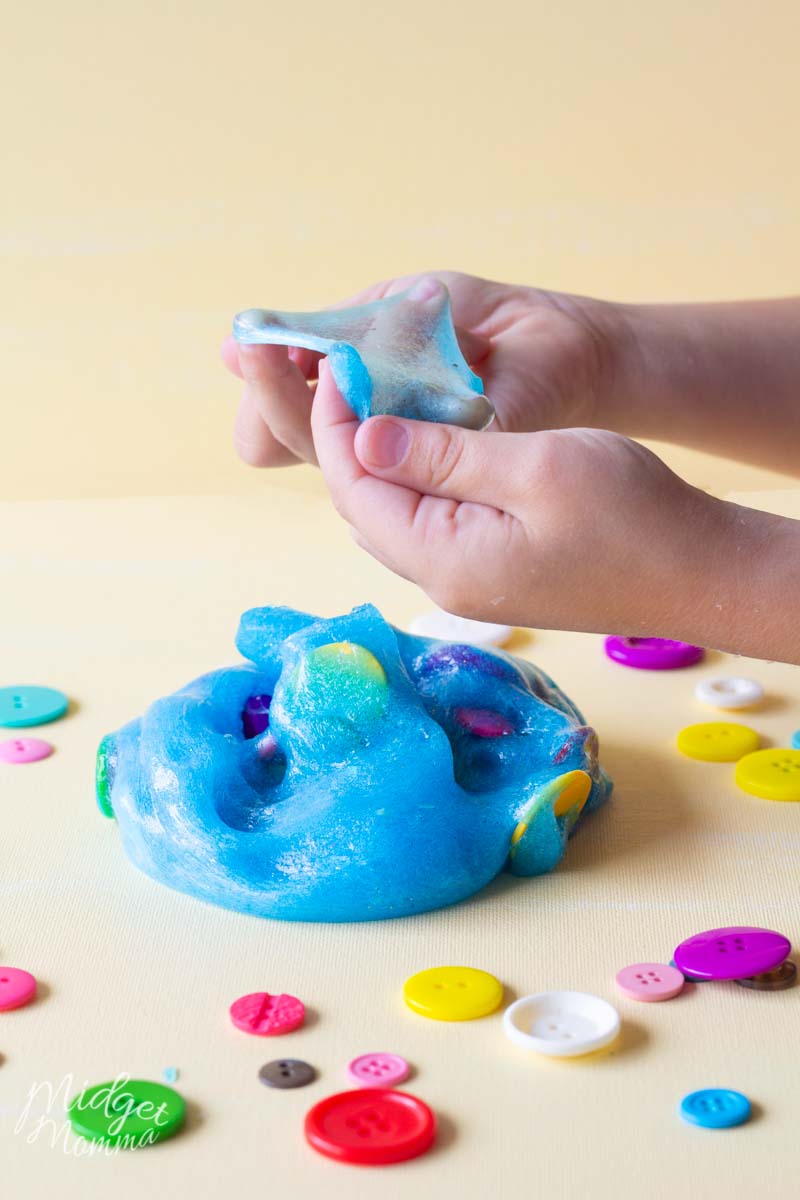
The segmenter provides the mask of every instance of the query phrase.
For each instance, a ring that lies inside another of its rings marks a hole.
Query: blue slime
[[[162,883],[205,900],[250,914],[293,920],[340,922],[397,917],[439,908],[471,896],[504,869],[522,877],[551,871],[559,861],[578,820],[606,800],[612,785],[597,761],[597,738],[576,707],[540,669],[503,652],[415,637],[395,629],[369,604],[329,620],[278,607],[251,609],[241,619],[236,645],[248,662],[211,672],[155,703],[140,717],[104,739],[97,755],[98,802],[103,813],[116,818],[125,850],[134,864]]]
[[[459,347],[452,319],[449,293],[442,283],[428,299],[416,299],[412,290],[354,308],[325,310],[317,313],[296,313],[249,309],[234,317],[234,335],[239,342],[277,344],[306,348],[326,354],[339,391],[359,419],[383,413],[482,430],[493,420],[494,409],[483,393],[482,380],[470,370]]]

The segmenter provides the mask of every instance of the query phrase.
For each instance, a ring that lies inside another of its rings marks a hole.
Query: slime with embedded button
[[[581,815],[596,809],[608,796],[612,784],[597,762],[597,738],[574,705],[539,668],[502,652],[412,636],[390,626],[373,606],[364,605],[341,617],[326,620],[285,608],[258,608],[243,614],[236,645],[248,662],[211,672],[150,706],[144,715],[103,740],[98,753],[97,790],[101,811],[116,818],[127,855],[142,870],[170,887],[242,912],[293,920],[352,921],[403,916],[452,904],[478,891],[503,869],[525,877],[554,869]]]

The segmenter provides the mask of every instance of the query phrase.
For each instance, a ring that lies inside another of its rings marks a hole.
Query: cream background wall
[[[237,386],[223,374],[216,349],[234,311],[253,304],[314,308],[378,278],[414,270],[449,267],[516,281],[625,299],[730,297],[795,291],[800,271],[800,174],[795,170],[800,121],[797,61],[800,9],[790,0],[651,3],[519,0],[406,0],[401,4],[276,2],[50,0],[42,5],[12,7],[3,19],[0,84],[3,125],[0,202],[0,496],[22,498],[264,490],[273,482],[237,463],[229,443]],[[764,475],[673,452],[670,459],[703,487],[761,487]],[[319,487],[302,472],[280,486]]]

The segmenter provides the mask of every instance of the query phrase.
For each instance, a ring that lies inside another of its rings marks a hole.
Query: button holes
[[[458,981],[457,986],[461,989],[465,989],[469,986],[466,982],[462,981]]]

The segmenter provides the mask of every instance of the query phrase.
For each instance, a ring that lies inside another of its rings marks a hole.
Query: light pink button
[[[361,1087],[389,1087],[405,1081],[411,1072],[408,1062],[400,1056],[390,1053],[378,1052],[359,1056],[350,1062],[347,1069],[348,1076],[352,1082]]]
[[[299,999],[288,994],[272,995],[265,992],[259,992],[245,995],[237,999],[230,1007],[230,1017],[236,1027],[248,1033],[260,1036],[270,1036],[288,1033],[300,1027],[303,1023],[305,1015],[305,1007]]]
[[[37,984],[35,977],[27,971],[17,968],[0,966],[0,1011],[15,1009],[28,1003],[36,996]]]
[[[13,764],[29,763],[43,759],[52,754],[53,748],[51,744],[41,739],[22,737],[0,741],[0,761]]]
[[[655,963],[642,963],[631,965],[619,971],[616,976],[616,982],[620,990],[631,999],[647,1002],[663,1001],[675,997],[683,988],[685,980],[682,972],[671,966]]]

